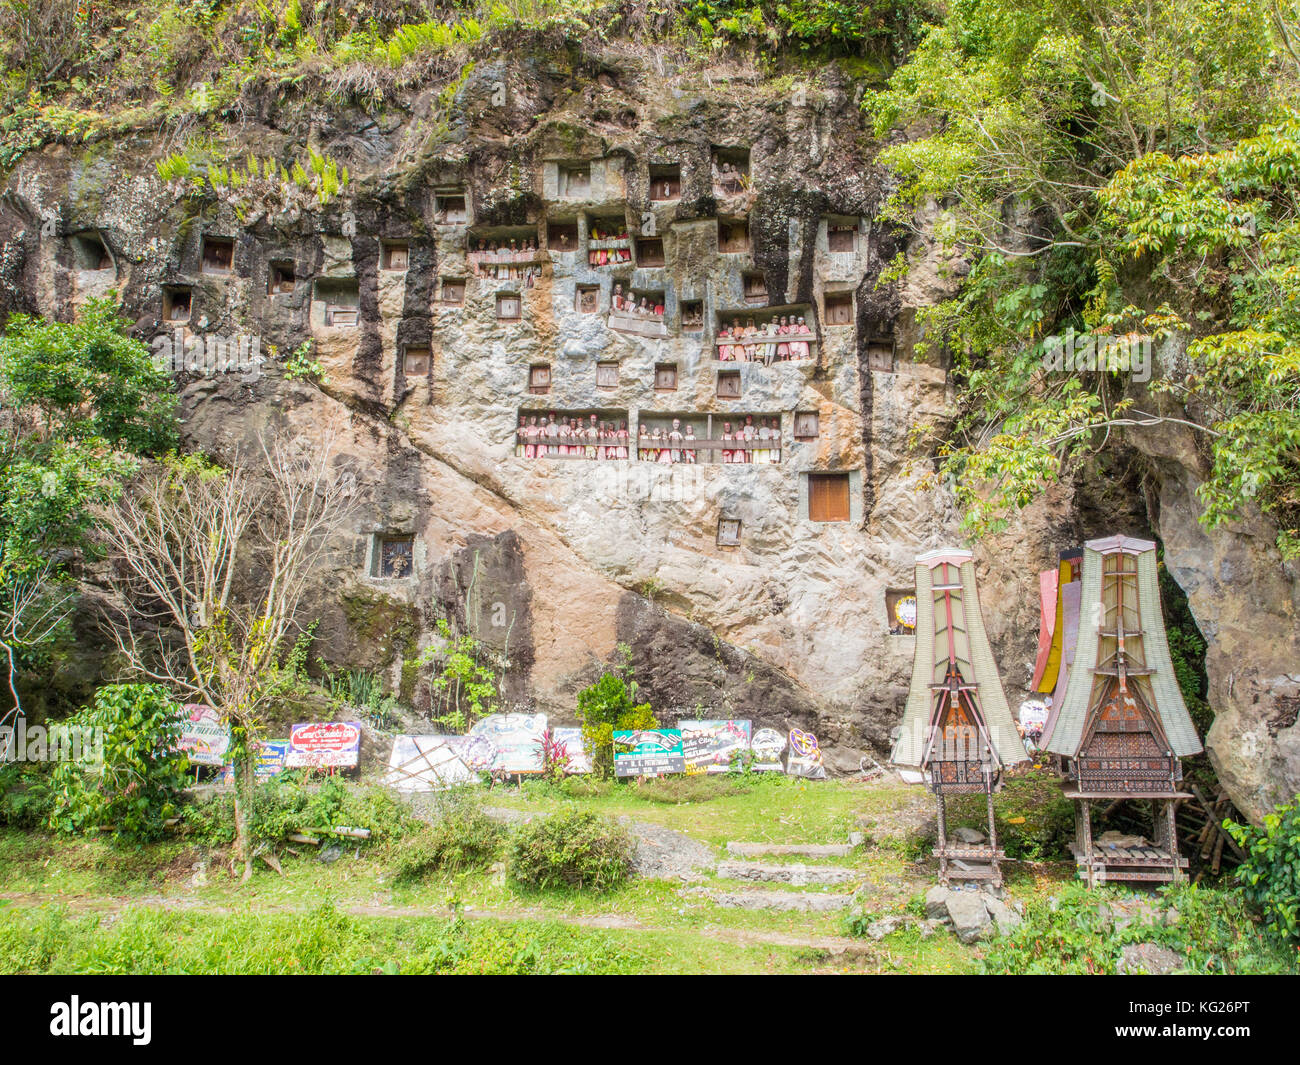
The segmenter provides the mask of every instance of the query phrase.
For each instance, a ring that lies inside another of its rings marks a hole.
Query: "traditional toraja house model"
[[[1076,840],[1073,849],[1081,878],[1093,885],[1104,880],[1161,881],[1177,880],[1187,863],[1179,857],[1175,821],[1176,803],[1191,796],[1179,790],[1182,773],[1180,759],[1202,750],[1172,668],[1160,604],[1155,543],[1117,535],[1084,544],[1080,621],[1075,659],[1064,697],[1042,739],[1045,749],[1065,759],[1065,795],[1076,802]],[[1138,837],[1093,840],[1091,821],[1091,802],[1143,799],[1154,802],[1153,845]]]
[[[1078,548],[1061,553],[1058,567],[1040,572],[1040,625],[1039,644],[1031,690],[1050,697],[1050,707],[1043,735],[1051,731],[1066,690],[1070,668],[1073,664],[1077,642],[1081,588],[1082,553]]]
[[[1001,883],[992,794],[1001,786],[1003,769],[1027,758],[1008,706],[989,645],[978,600],[971,552],[947,547],[918,556],[915,569],[917,612],[915,654],[912,680],[900,734],[891,757],[893,765],[919,768],[937,803],[938,841],[936,848],[942,880],[982,880]],[[988,837],[983,843],[948,840],[945,803],[948,796],[983,792],[987,798]]]

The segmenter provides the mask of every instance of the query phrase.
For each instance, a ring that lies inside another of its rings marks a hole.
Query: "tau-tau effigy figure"
[[[992,795],[1001,786],[1003,769],[1027,759],[997,672],[982,619],[971,552],[947,547],[917,556],[915,569],[917,614],[914,669],[901,730],[890,760],[899,767],[919,769],[937,804],[938,840],[936,847],[941,881],[978,880],[1001,884],[1000,861],[1004,856],[997,843]],[[983,792],[987,801],[987,838],[968,842],[948,839],[945,804],[947,796]]]
[[[1182,777],[1181,759],[1203,750],[1172,668],[1159,597],[1156,545],[1152,541],[1116,536],[1087,542],[1084,546],[1077,645],[1063,698],[1044,729],[1043,748],[1064,758],[1065,795],[1076,803],[1076,838],[1073,848],[1080,877],[1091,886],[1108,881],[1172,881],[1180,878],[1187,862],[1179,857],[1175,820],[1176,803],[1191,796],[1178,788]],[[1093,841],[1089,807],[1094,799],[1110,803],[1124,799],[1141,799],[1153,802],[1153,839],[1108,832]]]

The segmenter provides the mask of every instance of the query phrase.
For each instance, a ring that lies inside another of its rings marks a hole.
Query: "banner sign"
[[[615,775],[621,777],[654,776],[685,772],[685,764],[682,745],[682,735],[680,729],[658,729],[654,730],[617,730],[613,732]]]
[[[359,722],[322,722],[295,724],[292,728],[285,763],[285,768],[353,768],[358,766],[362,728]]]
[[[750,720],[681,720],[679,724],[686,773],[723,773],[728,772],[733,755],[750,748],[751,724]]]
[[[507,713],[491,715],[480,720],[469,730],[469,736],[484,739],[496,747],[497,755],[491,767],[493,771],[514,775],[543,772],[543,742],[547,727],[546,714]]]
[[[786,747],[786,738],[773,728],[763,728],[754,733],[751,746],[755,756],[752,770],[762,772],[784,772],[781,757]]]
[[[399,735],[395,737],[384,784],[399,791],[416,792],[440,790],[463,784],[478,783],[478,773],[466,763],[456,750],[457,746],[464,750],[467,745],[454,741],[465,741],[468,737],[433,735]]]
[[[590,774],[593,770],[590,758],[585,748],[580,727],[557,727],[552,730],[552,743],[563,747],[568,759],[565,772],[572,775]]]
[[[254,775],[257,780],[268,779],[277,775],[285,769],[285,764],[289,746],[289,740],[263,741],[259,746],[256,761],[254,767]]]
[[[216,709],[203,704],[184,704],[183,711],[180,747],[188,756],[191,764],[221,767],[226,763],[226,756],[231,744],[231,735],[229,727],[222,723]]]
[[[787,764],[788,775],[812,779],[825,779],[827,775],[823,764],[818,742],[814,734],[796,728],[790,731],[788,740],[790,751]]]

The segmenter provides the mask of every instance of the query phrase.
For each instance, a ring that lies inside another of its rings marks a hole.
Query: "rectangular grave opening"
[[[819,432],[819,413],[814,411],[800,411],[795,413],[793,431],[795,439],[805,440],[818,438]]]
[[[845,326],[853,324],[853,292],[827,292],[825,296],[825,318],[827,326]]]
[[[670,392],[677,390],[677,383],[678,369],[676,363],[658,363],[655,368],[654,388],[657,392]]]
[[[814,473],[807,476],[808,512],[809,520],[822,523],[845,522],[850,521],[850,492],[849,475],[845,473]]]
[[[616,389],[619,383],[619,363],[615,361],[603,361],[596,364],[596,386],[600,389]]]
[[[718,371],[716,385],[716,398],[724,400],[731,400],[740,399],[742,394],[742,379],[739,371]]]
[[[268,266],[268,295],[290,294],[294,291],[295,283],[294,265],[292,261],[286,260],[272,260]]]
[[[866,346],[867,362],[870,370],[880,372],[893,372],[895,368],[895,344],[892,336],[875,335],[869,339]]]
[[[188,321],[191,315],[192,299],[192,291],[189,287],[169,286],[163,288],[163,320],[169,322],[183,322]]]
[[[201,262],[202,272],[208,274],[229,274],[233,267],[233,259],[234,245],[233,239],[227,238],[205,236],[202,243]]]
[[[858,227],[856,223],[839,220],[829,220],[827,234],[828,250],[837,253],[854,253],[857,249],[857,241]]]
[[[652,201],[661,202],[679,199],[681,194],[681,168],[679,164],[651,164],[649,171],[650,183],[650,197]]]
[[[750,187],[750,153],[748,148],[728,147],[714,147],[712,154],[712,179],[715,196],[724,197],[733,196],[746,192]]]
[[[549,394],[551,386],[551,364],[535,364],[530,367],[529,380],[529,393],[536,395],[542,395]]]
[[[508,227],[482,227],[468,231],[466,236],[467,258],[470,268],[475,275],[499,281],[508,280],[525,281],[540,276],[540,263],[543,255],[538,246],[539,236],[537,226],[512,226]]]
[[[663,242],[662,238],[643,238],[636,241],[636,261],[638,266],[643,268],[660,267],[665,265],[665,255]]]
[[[410,576],[413,568],[413,558],[414,536],[409,534],[381,534],[376,537],[372,573],[373,577],[388,579],[399,579]]]
[[[409,245],[404,242],[385,242],[381,248],[381,269],[392,272],[402,272],[408,270],[409,260]]]
[[[107,247],[98,234],[87,233],[71,237],[70,242],[77,269],[87,271],[105,271],[113,269],[113,261]]]
[[[496,300],[496,316],[498,320],[507,321],[519,321],[522,314],[522,299],[520,293],[498,293]]]
[[[549,250],[563,253],[579,251],[579,228],[576,221],[571,222],[553,222],[548,224],[547,231],[547,246]]]
[[[564,198],[587,198],[591,191],[591,169],[589,164],[561,164],[558,168],[558,179],[559,195]]]
[[[341,280],[317,280],[316,285],[316,299],[324,304],[325,325],[333,327],[356,327],[359,323],[359,292],[358,283],[352,279]]]
[[[815,359],[818,337],[808,324],[809,310],[805,305],[779,306],[761,305],[756,298],[749,310],[718,310],[713,348],[716,360],[728,362],[750,362],[761,361],[767,364]]]
[[[468,223],[469,217],[467,199],[464,193],[460,191],[448,191],[435,194],[435,223],[442,225],[456,225]]]
[[[704,304],[702,300],[682,301],[681,308],[681,326],[683,331],[692,332],[702,331],[704,326]]]
[[[608,324],[611,329],[640,336],[663,337],[668,336],[665,318],[665,294],[663,290],[631,289],[624,291],[621,283],[616,283],[612,293]]]
[[[444,304],[459,305],[464,304],[466,288],[466,280],[459,278],[443,278],[440,285],[440,299]]]
[[[744,273],[742,280],[744,297],[747,302],[763,302],[767,300],[768,293],[765,278],[762,273]]]
[[[718,220],[718,245],[720,253],[729,254],[736,254],[749,253],[751,249],[751,244],[748,226],[747,222],[734,220]]]
[[[403,370],[405,375],[409,377],[423,377],[429,373],[432,365],[431,350],[428,346],[415,345],[406,347],[403,354]]]
[[[589,265],[594,267],[631,265],[633,253],[625,216],[621,215],[592,216],[588,219],[587,244]]]
[[[916,627],[916,597],[913,589],[891,588],[885,591],[885,604],[886,622],[891,635],[915,635]]]
[[[723,517],[718,521],[716,542],[718,546],[731,547],[740,545],[741,519]]]
[[[594,314],[599,312],[600,292],[599,287],[593,286],[579,285],[575,291],[575,312],[582,314]]]

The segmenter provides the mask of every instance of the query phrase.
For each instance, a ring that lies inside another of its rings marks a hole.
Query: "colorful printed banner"
[[[496,748],[496,757],[491,767],[493,771],[506,773],[511,775],[541,773],[543,769],[543,742],[547,727],[546,714],[532,714],[508,713],[491,715],[480,720],[470,729],[469,736],[486,740]]]
[[[685,762],[682,746],[682,735],[680,729],[658,729],[654,730],[618,730],[613,733],[615,773],[618,777],[655,776],[685,772]]]
[[[763,728],[754,733],[751,746],[756,758],[751,768],[758,772],[784,772],[781,757],[786,747],[786,738],[773,728]]]
[[[818,742],[814,734],[795,728],[789,732],[789,754],[786,771],[788,775],[812,779],[825,779],[827,775],[823,764]]]
[[[750,720],[681,720],[679,724],[686,773],[728,773],[733,755],[750,748],[751,724]]]
[[[466,749],[464,736],[426,735],[422,736],[398,735],[395,739],[384,784],[397,790],[419,792],[445,789],[458,785],[476,783],[479,779],[477,771],[468,766],[455,748]]]
[[[231,744],[231,735],[229,726],[222,723],[216,709],[203,704],[185,704],[180,743],[180,749],[186,752],[192,764],[222,767],[226,761],[226,755]]]
[[[286,768],[355,768],[359,761],[362,728],[359,722],[296,723],[292,728],[285,763]]]
[[[289,748],[289,740],[263,741],[259,746],[257,760],[254,767],[254,775],[256,779],[268,779],[277,775],[285,769],[285,763]]]
[[[551,730],[553,744],[562,745],[568,758],[566,773],[570,775],[590,774],[593,770],[590,758],[584,746],[581,729],[577,727],[558,727]]]

